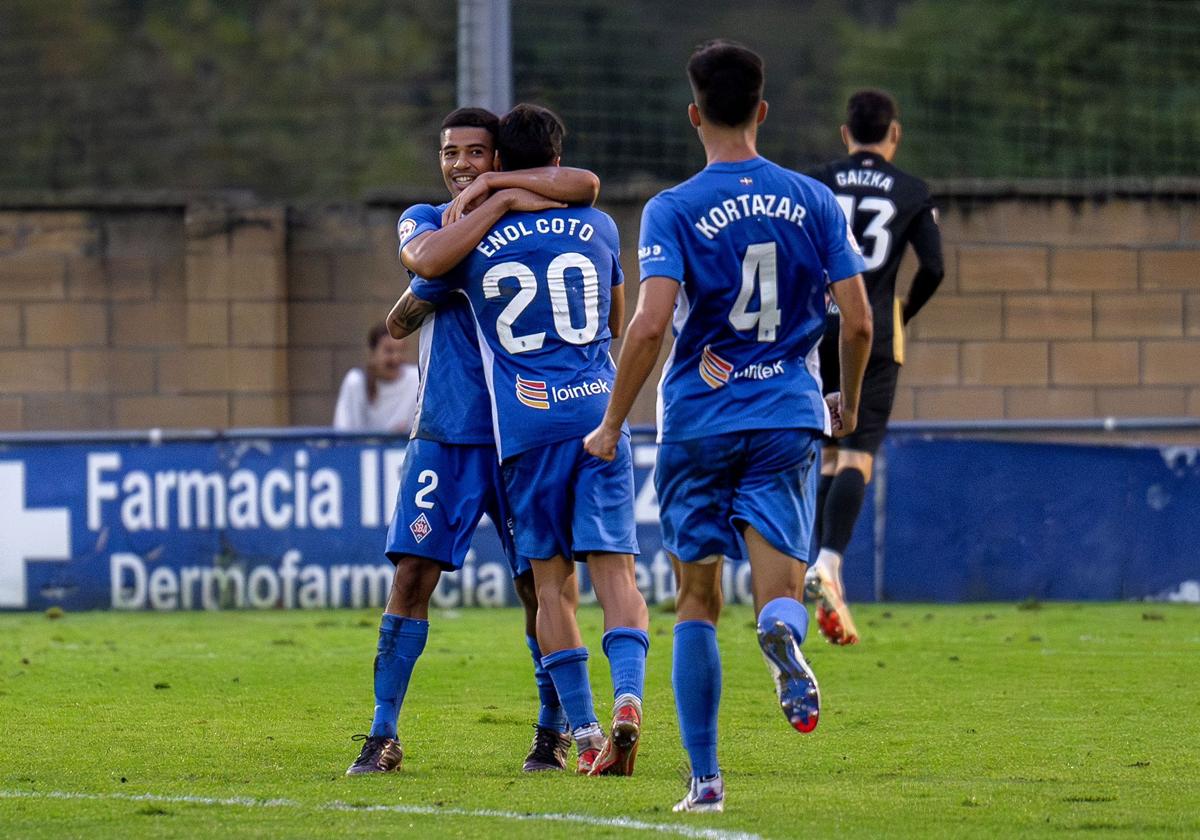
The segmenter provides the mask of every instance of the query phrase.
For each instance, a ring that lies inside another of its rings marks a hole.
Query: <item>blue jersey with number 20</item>
[[[613,287],[622,284],[617,229],[611,217],[593,208],[570,208],[531,213],[509,213],[487,234],[471,255],[445,276],[436,280],[413,279],[412,292],[423,299],[439,303],[452,288],[465,290],[478,324],[486,380],[491,394],[496,441],[502,460],[536,447],[586,435],[604,416],[615,372],[609,352],[611,337],[608,322]]]
[[[829,418],[822,396],[816,349],[824,326],[826,285],[861,273],[865,264],[832,191],[818,182],[759,157],[747,161],[712,164],[687,181],[652,198],[643,212],[639,252],[641,278],[662,276],[680,282],[674,317],[675,344],[659,387],[659,441],[677,441],[754,429],[809,428],[827,431]]]

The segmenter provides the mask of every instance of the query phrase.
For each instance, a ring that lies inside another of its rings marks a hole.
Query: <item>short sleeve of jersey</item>
[[[640,233],[638,254],[641,281],[653,276],[663,276],[682,282],[684,278],[683,240],[680,234],[680,221],[677,210],[660,194],[649,201],[643,211]]]
[[[441,278],[435,279],[429,279],[413,275],[409,290],[413,295],[422,300],[437,305],[442,304],[447,298],[462,287],[447,282]]]
[[[421,234],[440,229],[441,225],[441,212],[431,204],[419,204],[408,208],[401,216],[397,223],[398,250],[402,251],[407,242]]]
[[[825,188],[822,197],[821,208],[823,241],[822,246],[823,264],[831,283],[848,278],[865,271],[866,267],[860,248],[847,222],[845,213],[838,204],[832,192]]]

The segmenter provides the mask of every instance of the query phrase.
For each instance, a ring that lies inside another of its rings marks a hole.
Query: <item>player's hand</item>
[[[584,438],[584,448],[588,453],[605,461],[614,461],[617,446],[621,436],[621,429],[612,430],[602,424],[595,429]]]
[[[857,406],[851,407],[852,410],[847,410],[847,407],[843,404],[841,392],[834,392],[826,395],[825,400],[831,416],[831,427],[834,438],[840,438],[852,433],[857,428]]]
[[[503,196],[509,211],[524,212],[535,212],[550,209],[559,209],[567,207],[565,203],[553,200],[528,190],[519,188],[511,188],[502,191],[498,194]]]
[[[479,176],[466,188],[453,199],[442,215],[442,227],[447,226],[457,221],[471,211],[475,209],[487,199],[491,192],[489,184],[485,173]]]

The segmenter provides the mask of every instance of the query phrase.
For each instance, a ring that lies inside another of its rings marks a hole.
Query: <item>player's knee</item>
[[[848,450],[844,450],[839,455],[836,470],[839,473],[849,469],[855,469],[863,475],[865,483],[869,483],[872,476],[874,456],[870,453]]]
[[[389,602],[390,607],[400,610],[400,614],[407,615],[427,609],[440,575],[441,568],[434,562],[425,558],[406,556],[398,562],[393,579]]]
[[[514,588],[518,597],[522,604],[527,610],[532,609],[536,609],[538,597],[531,572],[526,572],[513,579]]]

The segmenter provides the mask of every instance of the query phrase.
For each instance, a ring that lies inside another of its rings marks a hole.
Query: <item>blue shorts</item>
[[[590,455],[584,449],[581,439],[575,438],[528,450],[505,461],[501,469],[514,518],[514,529],[517,551],[522,557],[544,559],[560,556],[584,561],[587,552],[639,554],[636,535],[633,470],[629,437],[622,435],[614,461],[608,462]]]
[[[659,499],[664,548],[686,564],[717,554],[739,559],[745,557],[741,531],[751,525],[775,548],[806,563],[814,520],[818,470],[815,462],[821,438],[816,430],[784,429],[743,431],[659,445],[654,483]]]
[[[489,445],[458,445],[414,438],[407,444],[395,511],[387,536],[385,553],[394,564],[405,554],[433,560],[449,571],[461,569],[482,514],[486,513],[493,522],[514,576],[530,569],[528,561],[517,558],[512,541],[510,508],[505,497],[495,446]]]

